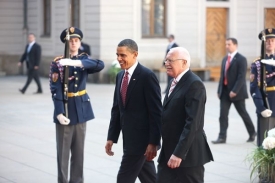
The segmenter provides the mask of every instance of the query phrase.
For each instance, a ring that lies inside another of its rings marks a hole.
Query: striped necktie
[[[177,83],[177,80],[174,78],[171,85],[169,91],[168,96],[168,98],[174,89]]]

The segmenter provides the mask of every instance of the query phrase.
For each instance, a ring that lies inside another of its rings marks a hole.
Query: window
[[[43,27],[44,25],[43,30],[43,35],[46,36],[50,36],[51,34],[51,0],[44,0],[43,5],[44,5],[43,8]]]
[[[166,37],[165,34],[165,0],[142,0],[142,37]]]
[[[72,26],[80,28],[80,1],[78,0],[71,0],[71,26]]]

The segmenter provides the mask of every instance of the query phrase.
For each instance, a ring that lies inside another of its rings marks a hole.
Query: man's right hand
[[[112,148],[113,142],[114,141],[108,140],[105,146],[105,150],[106,152],[109,156],[113,156],[114,154],[114,152],[112,152]]]
[[[21,61],[20,63],[19,61],[17,65],[20,67],[22,65]]]
[[[261,115],[266,118],[271,116],[272,112],[271,110],[267,109],[265,109],[265,110],[261,112]]]
[[[57,119],[59,120],[60,124],[64,125],[68,125],[70,123],[70,119],[69,119],[62,114],[58,114],[60,115],[57,115]]]

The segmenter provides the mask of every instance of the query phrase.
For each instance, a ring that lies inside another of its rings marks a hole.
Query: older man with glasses
[[[205,133],[203,129],[204,123],[204,115],[206,99],[206,92],[205,87],[200,78],[189,69],[190,65],[190,56],[188,51],[184,48],[180,47],[176,47],[171,49],[166,56],[165,65],[167,72],[173,79],[170,83],[163,104],[161,123],[162,127],[162,140],[163,140],[161,152],[158,161],[157,183],[175,183],[182,182],[187,183],[204,182],[204,164],[208,162],[213,161],[213,157],[211,151],[207,142]]]

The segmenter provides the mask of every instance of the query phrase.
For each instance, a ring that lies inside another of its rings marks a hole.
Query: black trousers
[[[228,121],[228,116],[230,107],[232,103],[233,103],[237,111],[241,117],[243,121],[248,132],[249,136],[251,136],[255,133],[255,129],[251,119],[249,115],[246,110],[245,105],[245,99],[240,100],[236,101],[231,101],[229,95],[230,91],[228,90],[226,86],[223,86],[223,91],[220,98],[220,116],[219,120],[220,124],[220,129],[219,138],[226,139],[227,135]]]
[[[275,117],[271,117],[267,118],[262,117],[259,113],[257,116],[258,117],[257,120],[257,144],[258,146],[262,146],[262,143],[264,139],[265,133],[266,133],[271,129],[275,127]],[[267,137],[267,134],[266,135]]]
[[[155,183],[156,181],[156,171],[155,166],[153,161],[146,161],[146,157],[143,155],[127,155],[123,154],[122,160],[120,168],[117,177],[117,183],[135,183],[136,178],[138,177],[141,182],[142,183]]]
[[[42,92],[42,89],[39,77],[39,74],[37,69],[35,69],[31,68],[33,69],[28,69],[27,78],[27,79],[26,83],[22,89],[22,90],[24,93],[27,89],[32,80],[33,79],[34,79],[36,83],[38,88],[37,91],[38,92]]]
[[[166,163],[162,163],[158,165],[157,182],[158,183],[203,183],[204,181],[204,167],[203,165],[194,167],[181,167],[174,169],[169,168]]]

